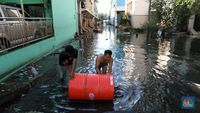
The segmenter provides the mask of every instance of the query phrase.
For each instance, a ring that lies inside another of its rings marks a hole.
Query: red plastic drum
[[[113,75],[109,74],[91,74],[79,73],[75,73],[75,77],[73,79],[69,80],[69,90],[68,88],[69,99],[84,100],[113,100],[114,94],[114,80]]]

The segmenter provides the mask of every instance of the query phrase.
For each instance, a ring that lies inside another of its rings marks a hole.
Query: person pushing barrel
[[[111,74],[112,72],[112,67],[113,63],[112,52],[111,50],[105,50],[103,56],[102,54],[98,56],[97,55],[95,69],[98,75],[99,74],[106,74],[108,71],[108,74]]]
[[[64,81],[66,78],[67,71],[68,72],[70,73],[70,78],[73,78],[75,73],[76,64],[78,55],[78,53],[77,49],[76,49],[72,46],[71,45],[67,45],[65,48],[65,51],[61,52],[59,56],[59,62],[61,69],[61,81]]]

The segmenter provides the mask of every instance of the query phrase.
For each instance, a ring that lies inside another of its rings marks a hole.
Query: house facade
[[[110,15],[110,24],[116,26],[116,27],[120,25],[121,19],[121,13],[124,13],[125,11],[125,0],[111,0],[111,4]]]
[[[131,21],[132,27],[137,28],[141,28],[142,25],[148,21],[148,17],[149,13],[148,15],[149,7],[149,1],[147,0],[126,0],[125,7],[125,12],[130,14],[131,16]]]
[[[46,30],[52,29],[49,34],[45,32],[43,33],[39,32],[43,35],[38,36],[36,34],[37,40],[33,39],[28,42],[26,42],[28,38],[25,38],[25,40],[17,40],[20,41],[24,41],[17,45],[11,46],[13,44],[9,44],[9,47],[5,46],[4,47],[6,48],[1,48],[0,59],[0,81],[2,81],[8,73],[12,72],[16,69],[25,65],[61,47],[62,46],[68,41],[74,37],[75,32],[79,31],[78,30],[78,26],[77,5],[77,1],[75,0],[21,0],[0,0],[0,4],[16,6],[17,7],[26,9],[28,13],[34,14],[38,17],[36,21],[32,17],[33,20],[27,22],[36,22],[33,24],[36,24],[42,20],[42,23],[37,25],[45,29],[40,29],[42,30]],[[46,25],[48,22],[45,20],[50,20],[51,26],[41,26],[44,24]],[[4,19],[0,19],[0,22],[7,22],[7,18],[2,18]],[[5,41],[4,39],[0,39],[1,43],[0,42],[1,46]],[[0,24],[0,28],[3,29],[5,24]],[[11,28],[10,33],[14,33]],[[23,36],[23,33],[19,32],[16,34],[22,34]],[[18,25],[17,21],[14,25]],[[24,18],[23,20],[27,19],[28,18]]]
[[[78,7],[77,12],[78,10],[79,30],[79,34],[86,33],[92,33],[95,26],[95,23],[98,18],[98,14],[97,5],[98,1],[96,0],[77,0]]]

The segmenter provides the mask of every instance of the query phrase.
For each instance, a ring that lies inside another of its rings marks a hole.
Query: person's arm
[[[71,72],[71,70],[67,63],[68,62],[63,61],[65,62],[62,62],[62,63],[65,67],[68,72]]]
[[[98,75],[99,74],[101,73],[99,69],[100,62],[99,61],[99,57],[97,57],[96,60],[95,69]]]
[[[69,77],[73,78],[75,73],[76,64],[77,60],[75,57],[73,60],[71,72],[71,76]]]
[[[108,73],[111,74],[112,72],[113,59],[112,57],[109,63],[109,68]]]

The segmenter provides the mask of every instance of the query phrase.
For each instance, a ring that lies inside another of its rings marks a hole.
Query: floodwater
[[[171,37],[160,40],[153,38],[147,39],[146,34],[138,34],[137,38],[135,34],[131,35],[124,35],[119,33],[112,27],[106,27],[102,33],[92,34],[86,38],[72,43],[79,50],[79,54],[76,72],[87,73],[95,73],[94,65],[96,56],[104,52],[104,50],[109,49],[113,51],[113,56],[114,60],[113,67],[113,72],[115,76],[115,99],[112,101],[72,101],[67,98],[67,92],[64,85],[60,82],[58,68],[58,54],[55,54],[63,49],[62,48],[56,52],[50,55],[37,63],[45,69],[48,70],[42,78],[38,81],[36,85],[20,98],[12,102],[5,106],[3,112],[6,113],[61,113],[70,112],[74,113],[83,112],[103,112],[108,113],[120,111],[135,113],[199,113],[200,109],[199,99],[200,81],[200,38],[190,37]],[[194,109],[190,110],[185,110],[181,109],[181,96],[196,96],[196,105]],[[195,84],[196,87],[191,87],[187,84]]]

